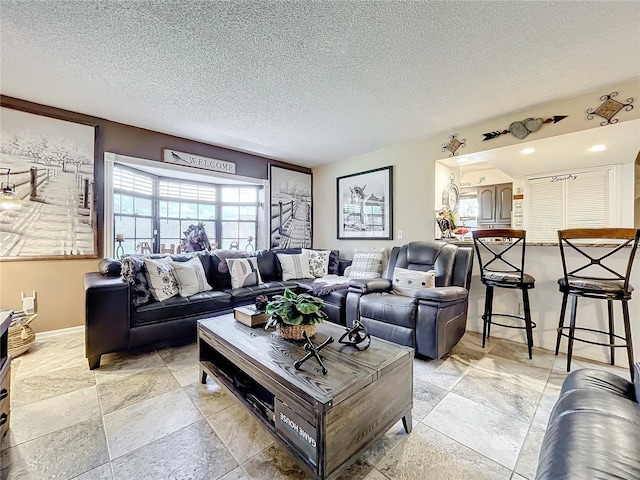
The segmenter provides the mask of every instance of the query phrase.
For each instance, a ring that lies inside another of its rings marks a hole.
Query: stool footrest
[[[525,317],[514,315],[509,314],[491,313],[492,320],[489,322],[493,325],[497,325],[503,327],[517,329],[527,329],[526,325],[509,325],[500,323],[493,321],[493,317],[505,317],[512,318],[524,321],[526,321]],[[535,322],[531,321],[532,328],[536,328],[537,326]],[[483,321],[487,322],[486,315],[482,315]]]
[[[592,341],[574,336],[573,340],[604,347],[624,348],[628,347],[628,343],[627,338],[620,335],[615,334],[612,336],[623,341],[626,343],[620,344],[614,344],[599,342]],[[574,327],[574,330],[587,331],[599,334],[610,336],[610,333],[605,331],[582,327]],[[562,327],[557,329],[559,334],[564,337],[569,338],[568,334],[563,332],[563,330],[567,330],[571,327]]]

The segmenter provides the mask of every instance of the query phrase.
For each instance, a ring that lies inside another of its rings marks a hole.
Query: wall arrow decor
[[[541,118],[528,118],[524,120],[515,122],[512,123],[507,130],[487,132],[483,134],[484,138],[483,141],[494,139],[504,134],[510,133],[519,139],[523,139],[531,133],[540,129],[543,124],[552,123],[556,123],[568,117],[565,115],[563,116],[554,116],[544,120]]]

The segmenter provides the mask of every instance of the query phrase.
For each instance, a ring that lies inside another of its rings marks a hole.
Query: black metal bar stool
[[[633,364],[634,360],[628,303],[634,288],[629,283],[633,263],[640,236],[640,230],[628,228],[601,228],[599,229],[570,229],[558,231],[558,236],[564,276],[558,280],[559,289],[563,294],[555,352],[557,356],[562,336],[568,337],[567,362],[567,371],[570,371],[573,346],[574,340],[610,348],[610,364],[615,365],[615,348],[626,347],[632,380],[634,376]],[[578,297],[606,300],[608,313],[608,331],[575,326]],[[621,301],[625,335],[616,335],[614,327],[613,301]],[[575,330],[592,332],[609,336],[609,344],[575,337]],[[624,274],[605,264],[603,260],[617,258],[621,261],[626,260],[626,269]],[[585,246],[575,245],[581,241],[589,242],[592,247],[598,241],[597,253],[603,253],[598,257],[594,257],[585,251]],[[569,295],[572,298],[569,328],[564,326],[566,308]],[[567,259],[565,247],[578,253],[578,258]],[[616,344],[616,339],[625,342]]]
[[[486,338],[490,337],[491,323],[508,328],[526,329],[529,358],[532,359],[533,335],[532,330],[537,326],[531,319],[530,306],[528,290],[535,287],[535,278],[524,272],[526,239],[526,232],[522,230],[502,229],[475,230],[472,233],[481,273],[481,281],[486,287],[483,320],[483,330],[482,347],[484,348]],[[493,300],[494,288],[520,289],[522,293],[524,316],[497,313],[493,312]],[[494,316],[514,318],[524,320],[525,325],[508,325],[493,321]],[[482,261],[482,250],[491,257],[486,263]],[[491,240],[498,240],[511,243],[496,243],[491,246]],[[492,247],[506,245],[506,248],[496,251]],[[520,256],[517,251],[521,250]],[[515,258],[510,258],[509,254]]]

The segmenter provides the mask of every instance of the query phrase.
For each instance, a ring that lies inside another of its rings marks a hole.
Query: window
[[[591,228],[617,226],[618,222],[614,207],[615,203],[614,188],[615,166],[579,172],[563,173],[542,177],[528,178],[526,184],[529,193],[525,192],[527,224],[527,240],[534,242],[557,242],[557,230],[569,228]]]
[[[115,163],[114,168],[114,232],[123,234],[125,239],[123,246],[126,253],[180,253],[184,233],[191,224],[203,223],[212,248],[246,248],[248,244],[255,248],[257,235],[260,186],[235,186],[219,185],[160,177]]]

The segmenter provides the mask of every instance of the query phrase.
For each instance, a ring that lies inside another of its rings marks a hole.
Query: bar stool
[[[557,356],[562,336],[568,337],[567,362],[567,371],[570,371],[573,346],[574,340],[610,348],[610,364],[615,365],[615,348],[626,347],[632,381],[634,377],[634,360],[628,303],[634,288],[629,283],[633,263],[640,236],[640,230],[628,228],[600,228],[598,229],[567,229],[558,231],[558,236],[564,276],[558,280],[559,289],[563,294],[555,352]],[[608,320],[608,331],[575,326],[578,297],[607,300]],[[621,301],[625,332],[625,336],[615,335],[613,309],[613,301]],[[575,337],[575,330],[592,332],[609,335],[609,343],[603,343]],[[596,247],[601,256],[595,258],[585,251],[585,247],[576,245],[576,240],[598,241],[603,244]],[[603,260],[617,258],[624,261],[627,253],[626,270],[623,274],[604,264]],[[564,326],[566,308],[569,295],[572,297],[570,321],[569,327]],[[566,247],[578,253],[578,259],[568,259],[565,253]],[[616,339],[625,341],[616,345]],[[619,252],[618,258],[613,256]],[[625,253],[625,247],[630,247]],[[563,332],[569,330],[568,334]]]
[[[530,306],[528,290],[535,287],[535,278],[524,272],[526,239],[526,234],[525,230],[500,229],[473,230],[473,238],[481,273],[481,281],[486,287],[483,320],[483,328],[482,347],[484,348],[486,338],[490,337],[491,323],[508,328],[526,329],[526,333],[529,358],[532,359],[533,336],[532,329],[537,326],[531,319]],[[493,300],[494,288],[521,289],[524,309],[524,316],[497,313],[493,312]],[[509,317],[525,321],[525,325],[508,325],[494,322],[492,316]],[[489,243],[491,239],[508,240],[512,242],[502,251],[496,252]],[[482,261],[481,250],[489,254],[490,258],[486,263]],[[506,255],[511,252],[516,259],[510,261]],[[518,259],[518,250],[522,251]]]

